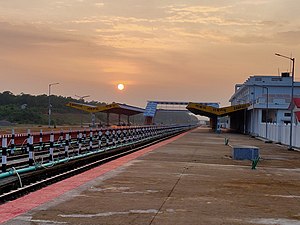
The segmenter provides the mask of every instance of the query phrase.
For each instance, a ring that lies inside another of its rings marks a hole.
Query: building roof
[[[296,117],[299,122],[300,122],[300,111],[296,112],[295,113]]]
[[[142,113],[144,112],[144,109],[133,106],[128,105],[119,103],[113,103],[106,105],[101,106],[97,106],[80,103],[73,102],[69,102],[66,106],[78,109],[79,110],[80,110],[92,113],[100,112],[107,113],[112,113],[125,115],[130,116]]]
[[[141,108],[133,106],[127,105],[128,104],[115,103],[111,103],[113,104],[106,105],[105,108],[102,109],[101,112],[110,113],[120,114],[130,116],[142,113],[144,113],[145,110]]]
[[[293,100],[292,104],[289,105],[288,109],[291,110],[289,109],[294,108],[295,111],[300,111],[300,98],[293,98]]]
[[[187,106],[188,106],[190,102],[171,101],[148,101],[144,114],[145,117],[154,117],[156,113],[158,110],[169,111],[187,111]],[[198,103],[204,105],[212,106],[216,108],[219,108],[219,103],[213,103],[206,102],[204,103]]]
[[[294,98],[293,100],[296,107],[300,109],[300,98]]]
[[[248,78],[243,84],[236,84],[235,87],[235,91],[229,100],[231,102],[233,101],[236,96],[237,96],[245,90],[252,86],[263,87],[291,87],[292,77],[286,77],[278,76],[254,75]],[[294,87],[300,87],[300,82],[294,82]]]
[[[247,109],[250,105],[251,104],[243,104],[232,106],[217,108],[199,103],[194,103],[190,102],[187,107],[188,110],[197,115],[199,115],[206,116],[211,118],[212,117],[221,116],[221,117],[229,115],[241,110]]]
[[[293,104],[290,104],[289,108],[290,110],[293,106],[294,108],[294,112],[298,121],[300,122],[300,98],[293,98]]]

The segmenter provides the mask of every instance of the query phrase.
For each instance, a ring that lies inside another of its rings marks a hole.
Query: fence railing
[[[282,124],[268,123],[267,128],[267,138],[266,135],[266,124],[264,123],[260,123],[258,128],[258,136],[265,138],[274,142],[277,142],[282,144],[289,145],[290,143],[290,124]],[[292,142],[292,146],[295,147],[300,147],[300,127],[299,123],[298,125],[293,124]]]
[[[2,174],[7,172],[7,169],[12,169],[14,166],[14,160],[18,160],[20,165],[20,160],[22,157],[22,169],[24,166],[24,161],[28,167],[34,166],[39,169],[41,164],[36,162],[40,161],[44,163],[56,164],[56,162],[65,162],[65,159],[71,160],[105,151],[113,150],[118,148],[131,147],[131,148],[146,142],[148,143],[180,133],[196,127],[193,125],[170,125],[168,126],[145,126],[123,127],[100,129],[90,129],[89,132],[85,130],[72,131],[48,132],[45,135],[42,131],[39,133],[30,133],[30,129],[25,135],[16,135],[13,131],[11,135],[1,135],[0,140],[1,144],[0,149],[0,153],[2,157],[1,168]]]

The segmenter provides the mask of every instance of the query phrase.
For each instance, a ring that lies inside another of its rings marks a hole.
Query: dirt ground
[[[219,134],[211,133],[208,129],[198,128],[175,141],[159,148],[113,171],[61,196],[60,197],[6,223],[9,224],[122,224],[151,225],[165,224],[176,225],[214,225],[223,224],[234,225],[267,224],[300,225],[300,152],[287,150],[287,147],[263,142],[245,135],[233,134]],[[230,145],[247,145],[259,147],[261,159],[255,171],[251,169],[251,161],[246,160],[242,161],[232,160],[231,155],[232,148],[224,145],[224,137],[229,138]]]

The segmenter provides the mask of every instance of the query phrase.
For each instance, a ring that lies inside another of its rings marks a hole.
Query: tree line
[[[45,94],[36,96],[28,94],[23,93],[16,95],[9,91],[5,91],[0,94],[0,120],[8,121],[12,123],[25,124],[39,124],[43,125],[48,123],[49,96]],[[83,102],[83,100],[73,99],[75,98],[61,96],[51,95],[51,110],[53,115],[58,115],[58,119],[61,114],[72,114],[78,117],[81,111],[65,106],[69,102]],[[53,121],[53,122],[59,125],[63,124],[67,124],[78,123],[78,121],[66,120],[67,122],[61,121],[63,120]],[[96,105],[101,105],[106,104],[94,101],[84,103]]]
[[[23,124],[48,125],[49,96],[45,94],[41,95],[32,95],[23,93],[16,95],[9,91],[0,92],[0,121],[6,121],[17,124]],[[91,114],[66,106],[68,102],[84,103],[94,105],[104,105],[107,103],[95,101],[88,101],[80,100],[69,97],[51,95],[51,105],[52,119],[51,124],[58,125],[79,125],[81,120],[85,123],[91,123]],[[155,118],[155,124],[167,124],[190,123],[195,123],[198,121],[196,117],[185,112],[158,112]],[[102,113],[96,113],[96,123],[106,124],[106,114]],[[144,119],[143,114],[138,114],[140,115],[133,116],[131,120],[136,124],[144,124]],[[118,124],[118,115],[111,114],[110,119],[112,124]],[[127,122],[127,118],[122,117],[123,122]]]

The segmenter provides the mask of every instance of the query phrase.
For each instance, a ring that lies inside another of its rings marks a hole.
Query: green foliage
[[[0,120],[6,120],[10,122],[17,123],[26,123],[33,124],[31,123],[38,124],[45,124],[46,120],[45,116],[41,114],[39,110],[36,108],[22,109],[22,108],[15,105],[9,104],[11,105],[0,105]]]
[[[28,94],[21,93],[20,95],[15,95],[9,91],[0,92],[0,119],[14,123],[23,124],[37,124],[44,125],[48,124],[48,116],[49,96],[44,94],[35,96]],[[62,125],[79,125],[81,120],[85,124],[91,122],[91,114],[66,106],[67,102],[78,102],[82,103],[85,101],[71,98],[72,97],[67,97],[51,95],[50,98],[52,116],[51,119],[51,124]],[[164,124],[197,123],[197,118],[185,112],[173,112],[161,111],[157,113],[154,123],[159,124]],[[131,117],[130,122],[142,125],[144,121],[143,113],[135,116]],[[106,124],[106,113],[96,113],[96,123]],[[118,124],[118,115],[111,114],[110,119],[111,124]],[[100,105],[105,104],[96,101],[86,102],[85,103],[93,105]],[[124,123],[127,123],[127,117],[122,116],[120,120]]]
[[[0,120],[5,120],[13,123],[26,124],[48,124],[48,116],[49,98],[46,94],[34,96],[29,94],[22,93],[19,95],[15,95],[9,91],[5,91],[2,93],[0,93]],[[51,95],[50,98],[51,108],[53,117],[57,117],[54,121],[57,125],[68,124],[78,124],[78,118],[80,114],[80,111],[66,106],[67,103],[71,101],[74,102],[82,102],[79,100],[68,97]],[[71,116],[69,117],[74,119],[69,119],[63,116],[64,114],[75,115],[74,117]],[[104,104],[97,102],[93,101],[93,104]]]

